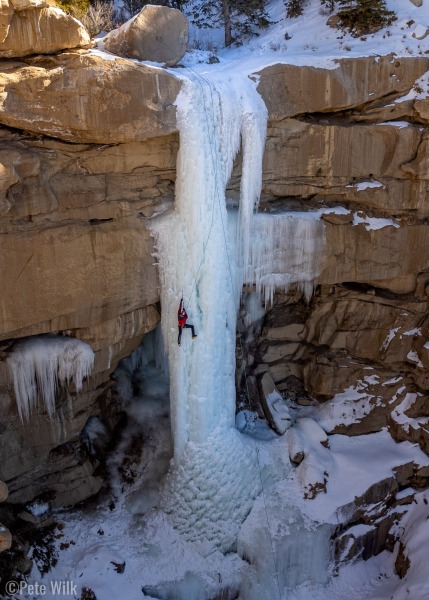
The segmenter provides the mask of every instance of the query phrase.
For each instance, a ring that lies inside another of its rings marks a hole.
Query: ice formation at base
[[[210,436],[207,443],[198,445],[191,443],[187,445],[180,465],[176,466],[167,478],[162,508],[170,516],[170,520],[187,541],[200,542],[200,551],[204,556],[212,553],[214,548],[227,552],[234,548],[240,527],[250,511],[254,501],[261,491],[261,483],[257,474],[258,468],[255,443],[251,438],[241,435],[235,428],[230,428],[226,431],[218,427]]]
[[[255,568],[257,576],[244,582],[241,591],[242,597],[248,600],[281,600],[289,597],[289,591],[302,583],[311,581],[312,584],[325,584],[329,581],[330,538],[333,528],[329,523],[321,525],[306,517],[298,508],[293,506],[284,488],[285,481],[271,487],[269,492],[257,499],[238,536],[237,551],[240,556],[246,558]],[[269,521],[267,525],[267,515],[269,515]]]
[[[13,380],[15,395],[19,414],[22,421],[28,420],[31,412],[36,406],[39,396],[43,399],[49,418],[55,413],[55,397],[59,385],[73,382],[78,393],[81,389],[83,381],[91,372],[94,361],[94,354],[90,346],[78,339],[57,335],[41,335],[22,339],[14,344],[7,361]]]

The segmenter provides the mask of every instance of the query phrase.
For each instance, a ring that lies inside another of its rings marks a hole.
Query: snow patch
[[[419,357],[416,351],[412,350],[410,350],[407,355],[406,358],[411,362],[415,363],[418,367],[423,368],[424,366]]]
[[[368,231],[372,230],[376,230],[391,226],[397,228],[401,226],[391,218],[383,218],[369,217],[360,212],[353,214],[353,226],[361,224],[365,224],[365,229]]]
[[[379,188],[386,189],[386,186],[380,182],[376,180],[371,180],[369,181],[359,182],[359,183],[347,185],[346,187],[349,188],[355,188],[358,192],[361,191],[372,188]]]

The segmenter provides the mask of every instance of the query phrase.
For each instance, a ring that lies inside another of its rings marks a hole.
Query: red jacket
[[[183,300],[181,299],[178,311],[178,325],[179,327],[183,327],[186,323],[188,316],[185,309],[184,310],[184,306],[182,310],[182,306]]]

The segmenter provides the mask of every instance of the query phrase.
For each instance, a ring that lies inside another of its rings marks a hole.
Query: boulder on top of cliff
[[[0,61],[0,122],[8,126],[51,136],[75,142],[110,143],[142,140],[174,132],[176,127],[174,102],[181,86],[180,80],[165,71],[135,64],[120,58],[105,60],[80,49],[55,56],[27,58],[25,62]]]
[[[90,39],[89,34],[80,22],[60,9],[43,0],[4,0],[0,0],[1,13],[0,18],[0,57],[10,58],[26,56],[36,54],[52,54],[65,49],[90,46]]]
[[[188,38],[189,22],[180,10],[170,8],[164,6],[146,5],[140,12],[118,29],[110,32],[103,38],[104,47],[111,52],[125,58],[131,58],[162,63],[166,66],[174,66],[185,55]]]

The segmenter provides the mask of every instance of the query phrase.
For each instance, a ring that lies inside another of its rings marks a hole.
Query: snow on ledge
[[[383,218],[369,217],[360,212],[353,214],[353,226],[364,224],[367,231],[381,229],[385,227],[393,227],[398,228],[401,226],[391,218]]]
[[[386,189],[386,186],[377,180],[372,180],[368,181],[364,181],[353,184],[350,184],[345,187],[348,188],[354,188],[358,190],[356,191],[361,191],[365,190],[369,188],[379,188]]]

